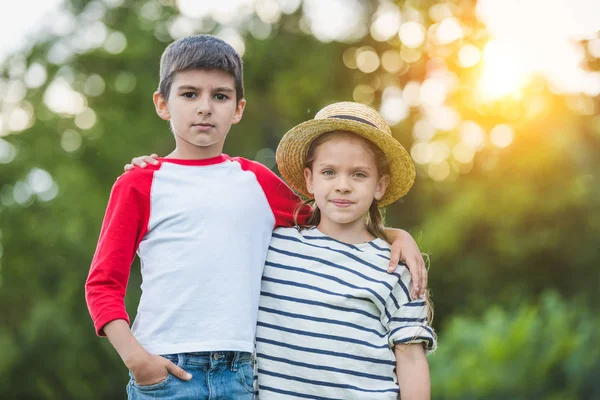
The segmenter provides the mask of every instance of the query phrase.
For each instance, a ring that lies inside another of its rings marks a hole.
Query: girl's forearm
[[[400,392],[400,398],[403,400],[430,400],[430,377],[428,364],[425,355],[424,350],[421,344],[411,344],[409,345],[396,345],[395,350],[396,360],[396,370]]]

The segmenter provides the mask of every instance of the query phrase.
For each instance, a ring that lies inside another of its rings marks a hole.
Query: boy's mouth
[[[199,124],[193,124],[192,127],[199,131],[207,131],[215,127],[214,126],[214,125],[206,123],[201,123]]]

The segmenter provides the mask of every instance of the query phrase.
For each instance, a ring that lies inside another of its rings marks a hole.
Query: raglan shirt
[[[137,253],[141,261],[142,293],[132,331],[139,343],[151,354],[164,354],[221,350],[253,352],[261,278],[268,247],[274,227],[294,225],[294,212],[300,201],[296,194],[270,170],[259,163],[223,154],[215,158],[199,160],[160,159],[160,165],[137,168],[121,175],[113,186],[86,285],[86,300],[97,334],[102,335],[105,324],[117,319],[129,320],[124,301],[132,261]],[[299,216],[299,223],[304,223],[308,214],[304,208]]]
[[[399,343],[422,343],[428,353],[436,348],[436,337],[427,320],[427,308],[424,301],[410,300],[411,276],[405,265],[400,265],[393,274],[387,272],[390,255],[390,246],[381,239],[354,245],[340,242],[325,235],[316,228],[299,231],[295,228],[277,228],[273,234],[264,270],[256,336],[259,396],[261,400],[303,398],[328,400],[397,399],[399,391],[395,370],[396,362],[393,346]]]

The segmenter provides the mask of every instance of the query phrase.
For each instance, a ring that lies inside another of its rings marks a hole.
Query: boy
[[[251,355],[253,351],[261,276],[272,231],[275,226],[293,226],[293,213],[299,200],[292,190],[267,168],[255,162],[222,154],[224,142],[231,125],[240,122],[246,104],[243,94],[242,62],[235,50],[221,40],[208,35],[182,38],[168,46],[161,58],[159,90],[154,94],[155,109],[161,118],[170,121],[176,144],[176,149],[159,163],[144,169],[138,168],[119,177],[112,190],[97,247],[86,284],[86,300],[98,335],[106,335],[130,371],[131,379],[127,387],[129,398],[166,398],[173,399],[204,398],[251,399],[253,395],[253,379]],[[124,300],[131,264],[137,252],[141,260],[143,290],[134,324],[130,331]],[[395,266],[399,257],[398,247],[405,241],[411,253],[420,255],[411,237],[401,230],[390,235],[396,238]],[[308,214],[303,211],[298,219],[301,224]]]

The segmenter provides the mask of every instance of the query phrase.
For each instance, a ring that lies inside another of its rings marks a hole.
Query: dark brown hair
[[[169,96],[171,87],[174,77],[177,72],[195,69],[210,70],[221,70],[231,75],[234,79],[237,104],[244,97],[243,76],[243,64],[240,56],[231,46],[222,40],[212,35],[196,35],[182,38],[170,44],[162,54],[160,64],[160,73],[159,92],[167,101]]]

